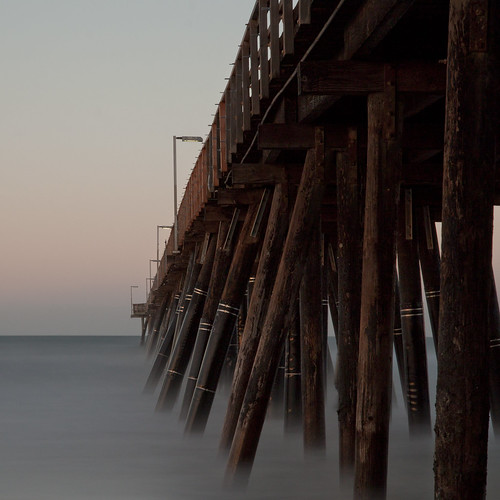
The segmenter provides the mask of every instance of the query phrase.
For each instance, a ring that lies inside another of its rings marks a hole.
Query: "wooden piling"
[[[357,147],[357,130],[353,127],[349,132],[349,144],[346,150],[337,154],[337,227],[338,319],[337,340],[338,354],[336,387],[338,392],[339,458],[340,478],[343,483],[347,483],[353,476],[355,457],[355,433],[357,390],[357,371],[359,336],[361,299],[361,279],[363,240],[363,198],[364,188],[358,162]]]
[[[285,354],[284,393],[284,429],[285,433],[298,433],[302,428],[303,413],[302,410],[302,383],[301,360],[301,320],[299,312],[299,305],[298,301],[294,307],[295,313],[287,333],[286,332]]]
[[[500,34],[499,5],[497,0],[450,0],[449,20],[443,188],[441,280],[441,300],[438,343],[438,373],[436,402],[435,481],[435,498],[481,499],[485,497],[489,408],[488,393],[488,307],[491,290],[491,268],[493,211],[495,176],[495,138],[498,122],[498,100],[500,57]]]
[[[158,398],[156,409],[170,409],[175,404],[194,345],[201,315],[208,291],[208,287],[212,271],[216,245],[216,236],[212,236],[205,256],[202,268],[192,292],[192,296],[190,301],[176,342],[169,360],[162,389]]]
[[[165,315],[168,303],[168,296],[165,296],[162,300],[160,305],[153,318],[153,325],[146,345],[147,355],[149,357],[153,355],[156,345],[156,343],[159,337],[159,332],[160,326]]]
[[[368,132],[366,194],[364,228],[362,289],[358,370],[354,496],[358,500],[364,499],[385,498],[387,477],[388,435],[392,389],[392,366],[395,262],[397,214],[400,187],[401,165],[401,114],[396,103],[394,75],[390,68],[386,67],[385,92],[368,95]]]
[[[172,346],[176,344],[179,333],[186,313],[189,307],[195,285],[202,266],[197,259],[197,255],[200,250],[197,245],[191,254],[188,266],[186,270],[183,289],[178,304],[175,328],[175,334],[173,339]]]
[[[227,271],[230,264],[233,252],[233,240],[237,235],[236,231],[230,232],[230,225],[226,222],[221,222],[219,226],[216,251],[214,259],[213,271],[211,276],[207,295],[198,328],[197,334],[185,389],[180,415],[180,420],[185,420],[190,406],[192,397],[212,326],[221,295],[226,282]],[[233,214],[233,221],[239,211],[238,207]]]
[[[309,248],[309,252],[300,289],[300,335],[303,429],[303,435],[304,449],[306,456],[312,453],[324,452],[326,447],[325,424],[325,393],[324,380],[325,370],[324,339],[322,319],[322,289],[317,283],[321,283],[321,239],[319,219],[312,223],[314,227]]]
[[[403,189],[399,211],[397,239],[398,272],[399,278],[400,310],[405,366],[405,393],[407,404],[409,428],[411,437],[423,434],[430,434],[431,430],[429,396],[425,339],[422,296],[417,239],[414,221],[413,201],[411,189]]]
[[[262,228],[265,224],[267,218],[260,219],[262,210],[267,211],[265,197],[269,194],[264,190],[261,203],[255,203],[249,206],[227,277],[226,283],[217,310],[194,392],[186,423],[185,432],[203,432],[206,425],[223,365],[236,321],[245,290],[261,240]]]
[[[148,393],[153,393],[162,375],[170,353],[175,331],[176,317],[177,319],[176,313],[178,304],[180,297],[180,291],[175,293],[171,305],[172,312],[169,319],[168,325],[158,351],[154,362],[144,387],[143,392]]]
[[[330,235],[327,247],[327,262],[326,266],[328,299],[331,318],[333,324],[335,336],[338,345],[338,331],[339,327],[338,322],[338,309],[339,305],[338,296],[338,270],[336,260],[336,253],[334,250],[337,244],[337,235],[335,231],[334,238]]]
[[[283,347],[284,335],[292,319],[291,306],[296,300],[302,276],[312,232],[311,222],[316,220],[319,214],[324,184],[324,138],[322,129],[316,129],[316,145],[314,149],[308,150],[284,248],[263,327],[259,344],[231,449],[226,472],[226,478],[230,483],[239,478],[246,480],[252,466],[258,444],[275,375]]]
[[[435,347],[437,353],[439,321],[440,289],[440,256],[435,223],[431,218],[430,211],[428,206],[424,206],[417,209],[417,223],[418,245],[418,251],[427,307]]]

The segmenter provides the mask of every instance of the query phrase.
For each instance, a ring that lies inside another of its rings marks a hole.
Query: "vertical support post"
[[[326,446],[325,425],[325,400],[324,375],[325,371],[324,350],[325,345],[322,324],[322,300],[321,287],[317,285],[321,282],[321,241],[319,218],[316,222],[312,221],[314,228],[309,249],[309,255],[307,260],[300,290],[300,335],[301,353],[303,430],[304,450],[306,455],[320,451],[324,451]]]
[[[259,67],[258,42],[257,44],[258,36],[258,21],[254,20],[250,20],[249,27],[250,60],[250,65],[251,97],[251,112],[252,116],[256,116],[260,115],[260,100],[259,77]]]
[[[344,485],[350,481],[354,472],[357,387],[357,370],[361,301],[361,283],[363,228],[363,210],[364,205],[362,179],[358,162],[357,148],[357,130],[353,128],[348,131],[348,147],[345,151],[337,153],[337,226],[338,318],[337,341],[338,349],[337,372],[339,438],[339,456],[340,478]]]
[[[175,293],[170,293],[168,306],[159,329],[159,336],[158,340],[157,345],[161,346],[161,342],[162,343],[172,316],[175,312],[172,307],[172,305],[175,299]]]
[[[485,498],[488,431],[488,324],[491,287],[491,266],[495,169],[495,137],[497,133],[500,54],[500,7],[496,0],[451,0],[450,5],[448,46],[443,191],[442,255],[441,260],[441,305],[439,319],[438,374],[436,404],[435,498],[458,496],[462,498]]]
[[[174,296],[171,306],[171,312],[164,338],[162,340],[154,362],[144,388],[142,392],[149,393],[153,393],[163,373],[163,371],[167,363],[175,333],[175,327],[176,323],[178,306],[180,297],[180,290]]]
[[[437,353],[438,339],[439,319],[440,297],[440,258],[439,249],[435,224],[430,215],[429,206],[424,206],[417,210],[418,251],[427,305],[435,348]]]
[[[148,306],[147,333],[146,331],[145,342],[146,350],[147,354],[149,351],[149,347],[148,349],[150,337],[154,325],[155,319],[155,312],[157,311],[152,311]]]
[[[417,241],[414,220],[412,196],[412,189],[404,189],[399,212],[397,246],[401,321],[404,348],[406,393],[408,416],[410,435],[415,436],[423,434],[430,434],[431,430],[429,397],[425,338],[422,297]]]
[[[278,0],[269,0],[270,6],[270,24],[269,28],[270,36],[270,74],[271,80],[280,76],[280,57],[281,53],[280,48],[279,21],[279,7]]]
[[[441,301],[438,344],[438,372],[436,404],[435,479],[435,498],[447,498],[480,499],[485,497],[486,484],[489,405],[488,396],[488,327],[491,286],[491,268],[494,190],[495,180],[495,137],[498,131],[498,96],[500,63],[500,6],[496,0],[450,0],[449,20],[443,186],[441,281]]]
[[[226,388],[229,390],[234,376],[234,372],[237,358],[239,345],[238,344],[238,332],[239,324],[241,313],[241,306],[240,311],[236,320],[236,323],[233,328],[226,354],[221,371],[219,383],[220,383],[222,387]]]
[[[214,320],[212,329],[198,377],[185,428],[186,432],[203,432],[207,422],[223,365],[245,290],[259,246],[262,229],[262,211],[266,211],[266,203],[254,203],[249,206],[230,268],[228,273],[226,282]],[[262,201],[266,194],[264,190]]]
[[[141,336],[140,345],[144,345],[145,343],[145,338],[147,326],[147,321],[146,321],[144,316],[141,316]]]
[[[354,496],[357,500],[364,499],[385,498],[386,493],[389,425],[392,390],[392,366],[395,262],[397,214],[400,187],[401,165],[401,146],[400,142],[402,117],[396,102],[394,70],[386,66],[386,87],[383,93],[369,94],[368,99],[368,134],[366,192],[363,253],[363,263],[358,370]]]
[[[299,312],[299,303],[291,306],[295,309],[295,315],[291,322],[290,327],[287,332],[285,350],[285,376],[284,380],[285,384],[284,391],[285,400],[284,411],[284,429],[285,433],[294,433],[300,431],[302,427],[302,398],[301,381],[302,377],[301,370],[301,342],[300,338],[301,320]]]
[[[155,342],[158,338],[158,334],[160,326],[164,316],[166,308],[168,304],[167,297],[164,297],[156,312],[153,317],[151,330],[149,336],[147,340],[147,356],[150,357],[154,353],[154,349],[156,344]]]
[[[187,270],[183,289],[178,306],[178,315],[176,319],[175,336],[174,335],[173,345],[175,345],[186,313],[192,298],[192,294],[202,265],[197,260],[197,248],[191,254],[191,256]]]
[[[267,19],[268,5],[269,0],[258,0],[259,4],[259,35],[260,57],[259,56],[260,64],[260,98],[265,99],[269,98],[269,61],[268,50],[269,40]]]
[[[258,444],[277,367],[281,355],[285,332],[292,319],[291,306],[297,297],[312,231],[311,223],[319,217],[320,208],[324,185],[324,133],[322,129],[316,128],[316,147],[307,153],[297,196],[290,223],[289,229],[263,327],[259,344],[230,453],[226,474],[227,480],[231,482],[239,478],[246,480],[251,469]]]
[[[216,252],[214,260],[214,266],[209,285],[208,292],[199,324],[197,335],[187,379],[184,397],[181,409],[180,417],[183,421],[187,415],[201,365],[219,301],[226,281],[227,271],[231,262],[232,252],[232,240],[235,236],[235,231],[229,236],[230,226],[227,222],[221,222],[219,228]],[[239,209],[234,209],[236,214]]]
[[[338,345],[338,331],[339,327],[338,322],[338,309],[339,305],[338,296],[338,272],[335,254],[333,249],[337,244],[337,234],[335,233],[334,237],[330,236],[331,241],[328,243],[327,250],[327,288],[328,292],[329,308],[332,322],[334,327],[335,335]]]
[[[201,315],[207,293],[207,289],[212,271],[216,242],[216,237],[212,237],[204,261],[203,266],[193,290],[192,296],[176,342],[169,361],[163,386],[158,399],[157,406],[158,409],[170,409],[175,404],[194,345]]]

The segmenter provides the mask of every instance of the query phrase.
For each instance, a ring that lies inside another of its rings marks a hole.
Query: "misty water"
[[[151,364],[135,337],[0,337],[0,424],[1,428],[0,463],[0,499],[5,500],[167,499],[305,499],[350,498],[350,494],[338,494],[336,413],[334,394],[329,394],[327,404],[327,434],[328,446],[326,459],[303,460],[301,437],[284,438],[282,421],[270,418],[266,423],[248,488],[245,492],[224,491],[222,487],[225,464],[217,452],[226,394],[218,395],[205,435],[195,438],[184,438],[177,410],[170,415],[154,413],[155,396],[141,394]],[[420,500],[433,498],[432,456],[432,441],[410,441],[402,404],[399,383],[395,384],[397,403],[394,409],[391,426],[388,495],[390,499]],[[500,498],[500,475],[496,473],[500,464],[500,447],[495,441],[490,428],[488,498]],[[429,343],[432,400],[435,393],[435,355]]]

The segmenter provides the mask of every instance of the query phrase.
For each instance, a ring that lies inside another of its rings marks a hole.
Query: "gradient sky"
[[[207,134],[253,6],[255,0],[0,0],[0,215],[1,219],[0,300],[0,334],[139,334],[140,320],[130,318],[130,285],[140,285],[134,292],[134,302],[144,301],[150,259],[156,259],[156,225],[172,224],[172,136]],[[181,193],[199,151],[199,144],[178,143],[179,184]],[[169,234],[161,232],[162,242]]]
[[[206,135],[238,49],[255,0],[0,0],[0,212],[1,222],[0,297],[0,334],[138,334],[141,321],[130,318],[130,285],[140,285],[134,292],[134,302],[144,301],[150,259],[156,259],[156,226],[173,223],[172,172],[172,135]],[[200,149],[199,144],[178,143],[179,186],[181,193]],[[163,241],[169,232],[161,231]]]

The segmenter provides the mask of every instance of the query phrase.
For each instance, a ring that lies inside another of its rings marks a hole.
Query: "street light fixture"
[[[132,289],[135,288],[139,288],[139,286],[135,285],[131,285],[130,288],[130,298],[131,310],[131,314],[133,314],[133,306]]]
[[[179,140],[183,142],[203,142],[203,138],[198,136],[177,136],[173,135],[173,166],[174,188],[174,248],[173,252],[178,254],[178,230],[177,207],[177,175],[176,152],[176,141]]]

